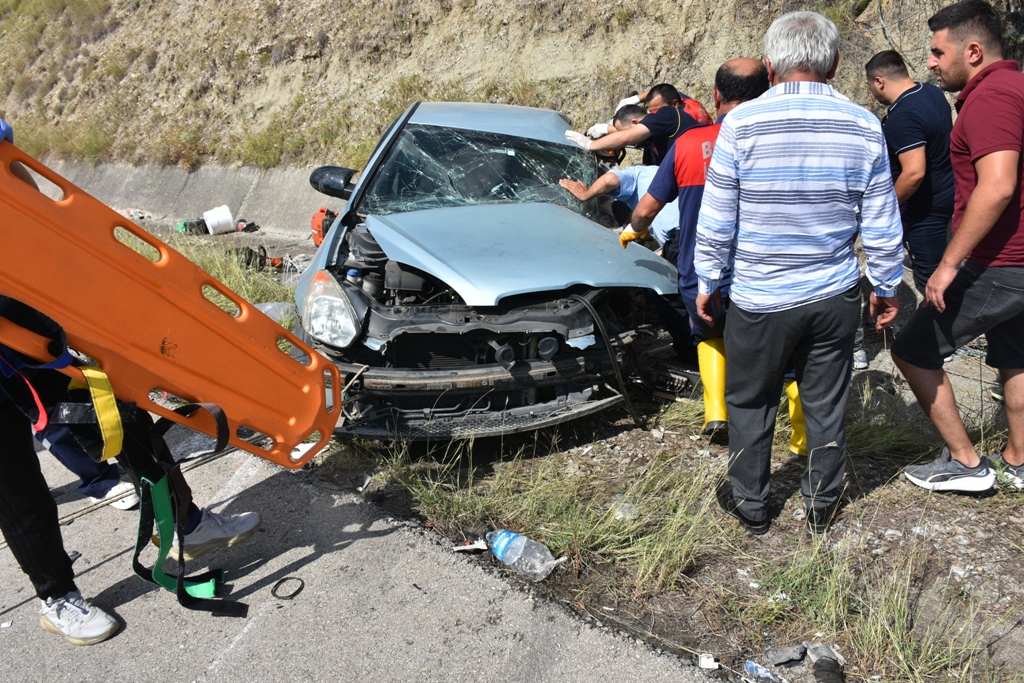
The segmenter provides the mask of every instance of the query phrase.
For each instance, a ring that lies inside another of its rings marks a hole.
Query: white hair
[[[832,21],[818,13],[802,11],[787,13],[773,22],[764,36],[764,54],[769,59],[778,78],[784,78],[794,71],[805,71],[816,75],[824,80],[834,64],[838,52],[839,34],[838,30]]]

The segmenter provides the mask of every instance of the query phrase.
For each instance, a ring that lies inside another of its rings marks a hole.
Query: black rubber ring
[[[304,588],[304,582],[301,578],[295,577],[286,577],[279,580],[272,588],[271,592],[274,597],[279,599],[288,600],[294,599]],[[278,593],[278,589],[287,581],[299,581],[299,587],[291,593],[286,595],[282,595]]]

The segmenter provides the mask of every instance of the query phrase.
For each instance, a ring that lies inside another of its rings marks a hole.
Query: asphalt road
[[[78,648],[39,627],[37,599],[7,548],[0,551],[0,623],[11,625],[0,629],[0,681],[339,681],[551,681],[566,682],[709,681],[703,672],[611,630],[586,623],[559,606],[533,597],[519,583],[487,571],[455,552],[431,532],[385,516],[352,493],[325,488],[307,472],[289,472],[244,453],[234,453],[187,474],[199,503],[224,511],[258,510],[264,518],[260,533],[236,548],[215,551],[190,565],[190,573],[209,567],[227,568],[233,597],[250,605],[246,619],[219,617],[180,608],[172,594],[134,577],[130,566],[137,514],[103,507],[63,528],[66,549],[82,553],[75,563],[80,590],[120,620],[123,629],[105,644]],[[45,451],[39,455],[62,516],[89,503],[76,492],[76,479]],[[272,585],[287,575],[303,579],[305,588],[293,601],[273,598]]]

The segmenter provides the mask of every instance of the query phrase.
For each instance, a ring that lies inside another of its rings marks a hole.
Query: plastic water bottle
[[[533,581],[538,582],[546,578],[556,567],[568,558],[554,559],[548,548],[544,545],[525,536],[506,530],[497,530],[486,533],[486,541],[493,555],[500,561],[509,566],[520,575]]]

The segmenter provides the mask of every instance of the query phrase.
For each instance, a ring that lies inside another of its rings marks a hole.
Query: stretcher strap
[[[175,531],[174,517],[177,495],[171,487],[165,472],[156,477],[144,476],[139,477],[141,491],[140,518],[136,547],[133,559],[133,569],[141,578],[176,593],[179,602],[183,607],[222,615],[243,617],[247,616],[248,606],[242,603],[213,599],[224,580],[223,570],[216,569],[185,579],[184,540],[181,525],[177,526],[178,546],[178,575],[169,575],[163,571],[163,564],[168,554]],[[158,558],[152,569],[145,568],[139,560],[139,556],[152,537],[155,522],[159,539]]]
[[[103,448],[100,460],[102,462],[117,456],[121,452],[124,436],[120,413],[112,387],[107,376],[100,368],[92,366],[82,366],[81,370],[86,379],[95,410],[96,416],[103,442]]]

